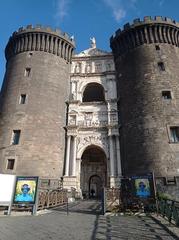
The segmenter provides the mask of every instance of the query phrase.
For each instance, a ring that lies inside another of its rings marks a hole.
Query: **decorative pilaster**
[[[81,158],[77,158],[76,161],[76,170],[77,184],[76,182],[77,186],[77,190],[80,192],[81,192],[80,185],[81,171],[81,162],[82,162]]]
[[[114,166],[114,153],[113,140],[113,136],[109,136],[110,151],[110,176],[114,176],[114,171],[115,173]]]
[[[76,136],[73,136],[73,141],[74,139],[73,144],[73,156],[72,171],[72,176],[76,176]]]
[[[70,151],[71,140],[71,136],[67,136],[67,142],[66,155],[65,170],[65,176],[69,176],[69,165]]]
[[[121,177],[122,176],[121,163],[120,148],[119,140],[119,136],[116,136],[116,146],[117,160],[117,173],[118,177]]]

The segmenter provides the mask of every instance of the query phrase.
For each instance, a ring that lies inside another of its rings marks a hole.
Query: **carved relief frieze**
[[[97,135],[86,135],[78,136],[77,139],[77,152],[81,152],[81,150],[86,148],[87,146],[94,145],[101,146],[102,150],[103,148],[104,150],[108,155],[108,139],[107,135],[95,134]]]
[[[99,112],[87,112],[83,113],[83,115],[81,117],[80,121],[78,122],[78,126],[85,127],[103,127],[107,126],[108,122],[108,118],[107,111],[103,111]]]

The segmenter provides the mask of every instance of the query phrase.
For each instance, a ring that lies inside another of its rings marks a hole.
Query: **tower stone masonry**
[[[168,18],[156,17],[153,19],[150,17],[145,17],[143,22],[138,19],[134,20],[133,24],[126,24],[123,30],[117,30],[115,35],[111,37],[110,42],[114,57],[117,79],[117,89],[119,101],[118,107],[120,118],[120,133],[121,155],[123,174],[127,176],[135,174],[140,174],[154,171],[156,177],[169,177],[170,181],[176,184],[175,176],[179,175],[179,143],[178,139],[179,119],[179,47],[179,24]]]
[[[71,58],[74,47],[74,43],[67,34],[59,31],[54,31],[49,28],[44,28],[39,25],[34,28],[30,25],[25,28],[21,28],[11,36],[6,47],[5,53],[7,62],[5,75],[0,97],[0,154],[0,172],[5,173],[15,173],[19,175],[35,175],[47,178],[59,178],[63,173],[63,165],[65,149],[65,130],[64,130],[66,114],[66,107],[65,103],[69,94],[69,77]],[[9,160],[14,160],[14,165],[13,170],[7,166]]]

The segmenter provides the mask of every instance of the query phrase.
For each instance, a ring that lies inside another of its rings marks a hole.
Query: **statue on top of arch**
[[[96,48],[96,41],[95,37],[91,37],[93,38],[90,38],[91,46],[91,48]]]

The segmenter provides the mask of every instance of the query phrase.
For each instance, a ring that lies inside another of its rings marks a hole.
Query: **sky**
[[[97,48],[104,50],[111,51],[109,44],[109,38],[114,34],[117,29],[122,28],[125,23],[131,22],[136,18],[142,18],[145,16],[160,16],[169,17],[179,22],[179,0],[0,0],[0,6],[1,11],[0,18],[0,86],[1,86],[5,70],[5,63],[4,50],[9,38],[13,32],[19,28],[30,24],[34,25],[39,24],[53,28],[58,28],[72,36],[74,36],[76,44],[76,52],[79,52],[90,47],[90,37],[96,37]]]

